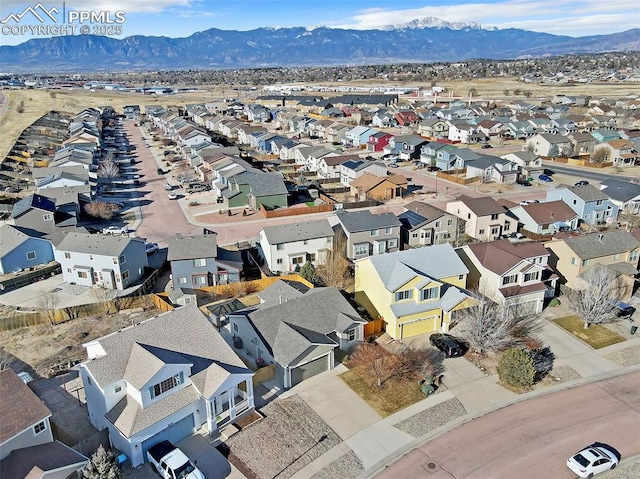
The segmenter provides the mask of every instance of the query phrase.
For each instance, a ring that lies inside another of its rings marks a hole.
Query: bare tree
[[[110,184],[115,177],[120,175],[120,169],[117,163],[116,163],[110,158],[106,158],[100,162],[97,172],[97,176],[100,178],[104,178]]]
[[[608,158],[608,149],[604,147],[602,147],[594,150],[590,157],[590,162],[600,164],[606,162]]]
[[[517,345],[524,344],[542,325],[541,319],[527,312],[522,306],[508,303],[501,305],[481,294],[475,292],[472,296],[473,304],[468,308],[461,310],[459,320],[460,335],[469,342],[470,346],[477,354],[484,355],[488,352],[500,352]]]
[[[43,309],[51,325],[55,325],[56,314],[56,310],[61,301],[60,296],[56,293],[48,291],[41,295],[38,301],[39,307]]]
[[[385,381],[391,377],[394,373],[395,367],[397,362],[383,347],[376,343],[364,343],[358,347],[349,360],[349,367],[355,367],[362,366],[367,368],[374,376],[376,380],[376,386],[379,388],[383,387]]]
[[[13,362],[15,358],[12,354],[2,347],[0,347],[0,371],[2,370],[9,369],[10,366]]]
[[[346,256],[347,240],[343,232],[340,230],[334,235],[332,248],[330,252],[328,253],[324,263],[318,267],[316,272],[325,286],[336,287],[341,290],[345,289],[349,281],[349,262]]]
[[[91,201],[85,205],[85,212],[89,215],[96,218],[103,219],[107,220],[113,218],[118,208],[117,204],[111,202],[95,201]]]
[[[584,328],[587,329],[591,324],[595,324],[611,322],[617,319],[615,303],[620,302],[627,292],[618,275],[610,269],[602,265],[595,265],[584,272],[579,279],[579,284],[565,293],[573,312],[584,321]]]

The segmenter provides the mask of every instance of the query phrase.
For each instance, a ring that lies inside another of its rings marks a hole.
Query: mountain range
[[[474,58],[511,59],[552,55],[640,50],[640,28],[618,33],[577,38],[517,29],[498,29],[475,24],[450,23],[430,16],[404,24],[369,30],[352,30],[323,27],[260,28],[248,31],[209,29],[184,38],[136,35],[120,39],[105,36],[81,35],[32,39],[16,46],[0,46],[1,69],[3,73],[36,72],[184,70],[298,66],[322,66],[404,63],[451,62]]]

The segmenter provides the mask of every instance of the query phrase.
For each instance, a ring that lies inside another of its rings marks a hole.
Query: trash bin
[[[638,328],[638,326],[636,325],[632,325],[630,329],[630,334],[633,335],[635,334]]]

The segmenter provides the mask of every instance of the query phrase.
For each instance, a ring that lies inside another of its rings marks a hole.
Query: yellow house
[[[563,283],[568,287],[573,289],[582,285],[581,274],[594,265],[603,265],[614,271],[625,289],[624,299],[630,298],[633,288],[635,277],[638,273],[638,263],[640,255],[640,242],[630,233],[625,230],[620,229],[598,233],[594,233],[554,240],[544,243],[544,245],[551,253],[550,263],[560,275]]]
[[[468,270],[449,243],[373,256],[355,261],[355,299],[374,319],[383,318],[386,331],[395,340],[438,331],[448,331],[454,312],[469,306],[471,301],[468,293],[465,289]]]

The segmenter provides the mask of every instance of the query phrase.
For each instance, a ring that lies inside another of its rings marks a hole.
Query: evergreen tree
[[[106,451],[101,444],[97,451],[92,455],[91,459],[83,471],[83,479],[121,479],[122,475],[121,471],[114,456],[111,451]]]
[[[308,260],[302,267],[299,272],[300,276],[302,277],[311,283],[315,285],[320,283],[320,279],[313,264]]]

